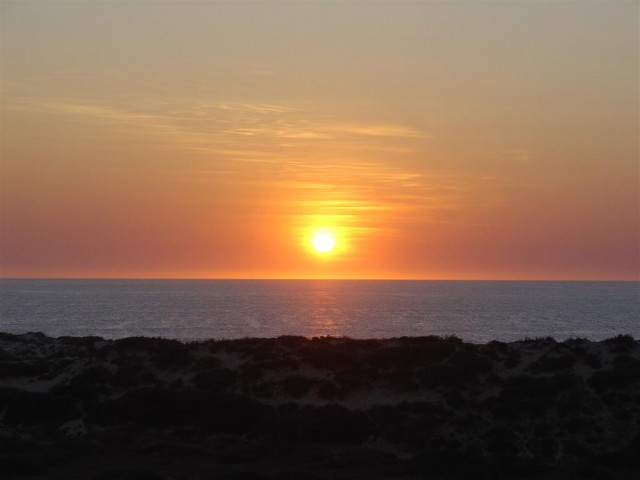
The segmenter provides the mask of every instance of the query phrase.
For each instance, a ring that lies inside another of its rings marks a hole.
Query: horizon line
[[[83,277],[79,276],[25,277],[0,276],[0,280],[127,280],[136,281],[141,280],[160,281],[164,280],[171,281],[183,280],[188,281],[410,281],[455,282],[475,281],[480,282],[640,282],[640,278],[634,279],[607,279],[543,278],[446,278],[406,277],[379,277],[373,278],[351,277],[340,278],[324,277],[136,277],[114,276],[89,276]]]

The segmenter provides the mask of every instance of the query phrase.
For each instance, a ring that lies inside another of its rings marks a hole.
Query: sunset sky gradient
[[[638,2],[279,2],[42,2],[2,2],[1,49],[2,61],[0,207],[0,276],[14,277],[369,278],[484,279],[569,279],[638,280],[640,267],[639,128],[639,11]],[[323,256],[312,250],[311,239],[318,228],[333,232],[335,249]]]

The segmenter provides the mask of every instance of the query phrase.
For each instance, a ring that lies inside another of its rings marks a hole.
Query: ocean
[[[99,336],[107,338],[150,336],[186,340],[273,337],[283,335],[321,336],[348,336],[354,338],[386,338],[403,336],[454,335],[466,341],[481,343],[493,340],[512,341],[520,339],[551,336],[559,340],[575,337],[599,340],[620,334],[630,334],[640,339],[640,282],[494,281],[381,281],[341,280],[46,280],[2,279],[0,283],[0,331],[15,333],[37,331],[52,336]]]

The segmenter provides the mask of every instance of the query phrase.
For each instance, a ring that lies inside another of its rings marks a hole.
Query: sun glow
[[[317,232],[313,237],[312,244],[314,249],[319,253],[326,253],[331,252],[334,248],[336,243],[334,237],[331,233],[327,232]]]

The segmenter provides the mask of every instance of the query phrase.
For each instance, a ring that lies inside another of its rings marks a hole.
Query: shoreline
[[[479,478],[569,478],[595,471],[591,478],[631,478],[640,471],[640,342],[625,334],[599,342],[576,338],[558,342],[549,337],[508,342],[468,343],[454,337],[403,337],[390,339],[310,338],[292,336],[187,342],[142,336],[109,341],[96,337],[49,337],[38,332],[19,335],[0,333],[0,472],[3,478],[213,478],[357,478]],[[109,458],[123,464],[120,468],[105,462],[106,476],[101,477],[89,467]],[[85,460],[69,459],[71,447],[86,443]],[[165,448],[172,452],[156,465],[149,459]],[[192,476],[180,476],[187,458],[192,464]],[[43,445],[53,446],[53,459],[43,454]]]

